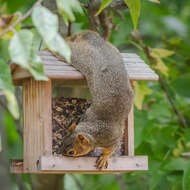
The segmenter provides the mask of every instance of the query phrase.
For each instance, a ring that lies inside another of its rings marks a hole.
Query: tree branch
[[[22,16],[20,16],[18,20],[11,26],[5,30],[0,34],[0,38],[1,37],[6,34],[6,33],[10,31],[14,31],[14,27],[24,20],[31,15],[35,7],[39,6],[43,0],[38,0],[32,7],[32,8],[27,11],[29,12],[26,12],[26,14]]]
[[[187,128],[188,126],[186,121],[184,117],[180,111],[179,111],[172,98],[170,94],[169,93],[166,82],[161,75],[160,71],[158,70],[156,70],[156,73],[159,75],[160,83],[163,89],[164,90],[169,102],[170,102],[171,105],[174,111],[177,115],[182,124],[183,124],[184,128]]]
[[[156,72],[159,76],[159,81],[161,85],[162,89],[163,89],[170,104],[173,110],[176,114],[178,117],[178,118],[182,124],[184,128],[187,128],[188,126],[184,116],[183,115],[178,109],[169,92],[168,89],[166,81],[165,81],[160,72],[158,69],[155,70]],[[142,38],[138,32],[134,32],[133,35],[135,39],[141,47],[142,48],[150,63],[153,65],[155,64],[155,60],[151,55],[150,48],[147,46],[145,44]]]

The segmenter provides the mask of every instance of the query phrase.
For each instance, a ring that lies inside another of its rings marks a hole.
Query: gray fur
[[[127,117],[131,107],[132,103],[133,91],[121,56],[119,51],[112,45],[108,42],[104,41],[97,33],[90,31],[86,31],[79,34],[72,36],[68,42],[72,52],[71,60],[71,64],[85,76],[92,96],[92,103],[91,107],[87,110],[85,118],[83,122],[79,123],[73,135],[73,139],[77,133],[82,133],[88,137],[95,147],[103,147],[107,148],[112,147],[117,145],[123,135],[124,123]]]

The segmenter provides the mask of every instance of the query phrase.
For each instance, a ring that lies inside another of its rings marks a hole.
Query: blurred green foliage
[[[184,152],[190,152],[190,57],[190,1],[186,0],[174,0],[170,1],[162,0],[160,5],[148,2],[144,0],[141,6],[141,14],[138,28],[146,45],[151,48],[160,48],[169,50],[175,52],[172,56],[163,58],[163,63],[167,69],[167,75],[162,75],[168,85],[169,92],[177,107],[184,116],[188,124],[188,128],[184,128],[169,103],[164,91],[158,82],[138,82],[138,92],[144,94],[139,106],[135,107],[135,155],[149,155],[149,171],[141,172],[133,172],[120,176],[125,183],[127,190],[190,190],[190,161],[189,157],[182,156]],[[146,56],[134,41],[131,35],[133,28],[133,24],[130,17],[129,11],[124,10],[119,14],[113,12],[113,21],[117,30],[112,30],[111,42],[120,49],[121,52],[131,52],[139,54],[150,66],[150,63]],[[96,189],[98,190],[103,189],[115,190],[121,188],[121,183],[116,175],[73,175],[66,175],[65,180],[65,189],[79,189],[75,179],[77,178],[85,190]],[[20,137],[15,129],[14,121],[10,114],[0,115],[4,120],[4,133],[0,136],[5,135],[8,149],[7,158],[16,157],[20,158],[22,154],[22,143]],[[25,12],[36,1],[22,0],[15,1],[7,0],[0,0],[0,13],[13,13],[17,11]],[[88,22],[87,15],[76,14],[76,19],[73,25],[74,31],[78,32],[88,28]],[[0,40],[0,55],[6,63],[9,58],[6,50],[7,40]],[[36,30],[32,29],[34,37],[37,41],[32,42],[38,44],[40,37]],[[28,190],[30,187],[27,176],[22,175]],[[12,185],[13,189],[17,189],[15,180],[12,177]],[[22,25],[32,24],[31,19],[27,19]],[[2,143],[2,150],[6,145]]]

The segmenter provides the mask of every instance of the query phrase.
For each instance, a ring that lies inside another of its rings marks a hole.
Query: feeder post
[[[124,154],[127,156],[134,156],[134,105],[132,105],[131,109],[128,115],[128,117],[125,123],[126,125],[124,135]],[[133,88],[133,81],[131,81],[131,84]]]
[[[24,173],[30,173],[37,172],[37,162],[42,155],[52,155],[52,104],[51,106],[52,91],[51,80],[47,81],[36,81],[32,78],[28,78],[30,79],[25,79],[23,86],[23,111],[24,141]]]

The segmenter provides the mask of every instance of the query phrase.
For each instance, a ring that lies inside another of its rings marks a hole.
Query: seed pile
[[[64,142],[63,143],[63,138],[67,133],[68,128],[73,124],[78,124],[82,119],[84,114],[91,104],[91,102],[86,100],[87,99],[73,98],[66,98],[63,97],[59,98],[53,99],[52,104],[52,111],[53,117],[52,121],[53,127],[53,155],[54,155],[58,156],[63,154],[62,153],[61,148]],[[102,153],[100,149],[97,149],[88,154],[88,156],[98,156]],[[116,154],[119,155],[121,154],[121,149],[119,146],[117,150],[116,149]]]

